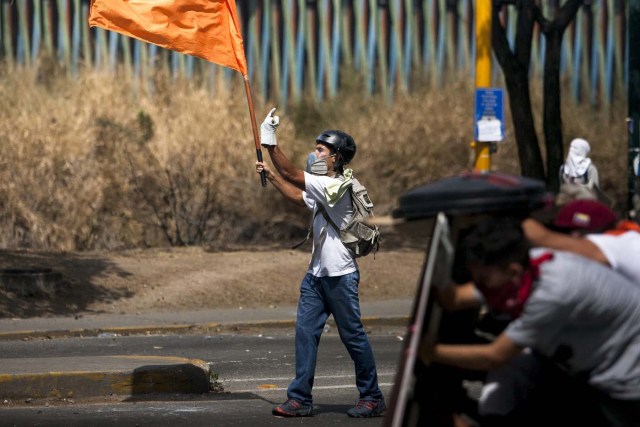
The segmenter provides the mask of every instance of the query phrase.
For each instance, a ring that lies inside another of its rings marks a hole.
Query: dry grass
[[[308,214],[286,204],[273,188],[262,189],[253,168],[255,153],[248,110],[240,76],[234,89],[210,91],[182,82],[164,82],[154,94],[143,94],[123,79],[92,73],[70,80],[46,63],[38,71],[0,69],[0,247],[9,249],[80,250],[134,248],[173,245],[206,245],[214,249],[227,247],[230,243],[277,239],[293,241],[302,237],[308,221]],[[356,87],[318,106],[308,101],[278,112],[282,117],[277,139],[295,163],[302,166],[316,135],[326,128],[341,128],[354,135],[359,149],[353,166],[360,179],[366,184],[377,207],[376,214],[390,214],[399,195],[414,186],[458,173],[472,166],[472,155],[469,145],[472,135],[472,83],[470,79],[438,90],[415,88],[410,96],[400,97],[391,105],[376,97],[364,97]],[[592,141],[593,159],[599,167],[603,189],[617,200],[624,201],[626,186],[626,140],[624,101],[605,113],[567,103],[564,108],[565,144],[578,135]],[[512,129],[508,123],[507,140],[493,157],[494,169],[510,173],[519,173]],[[254,96],[258,125],[271,105]]]

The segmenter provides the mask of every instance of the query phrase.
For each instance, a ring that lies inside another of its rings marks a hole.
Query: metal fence
[[[251,84],[262,97],[277,100],[282,105],[309,96],[319,101],[336,95],[346,82],[356,81],[366,94],[382,93],[390,102],[396,93],[408,93],[418,84],[438,85],[455,78],[473,77],[475,62],[474,0],[236,0],[241,20]],[[0,0],[0,60],[10,66],[32,67],[44,55],[55,58],[74,76],[83,69],[94,69],[125,73],[148,90],[154,90],[154,74],[163,72],[172,77],[195,79],[207,85],[228,84],[234,72],[199,59],[170,51],[107,31],[88,27],[89,0]],[[617,96],[626,97],[626,78],[624,64],[627,47],[625,36],[627,0],[587,0],[564,37],[561,67],[562,76],[576,101],[598,104],[609,103]],[[536,28],[532,52],[531,75],[535,80],[542,77],[545,39]],[[503,17],[510,39],[514,40],[516,15],[513,7],[503,6]],[[562,4],[563,0],[542,0],[545,12]],[[499,67],[494,63],[493,80],[499,85]]]

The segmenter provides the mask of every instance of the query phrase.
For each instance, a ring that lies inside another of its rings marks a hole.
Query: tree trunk
[[[519,161],[522,175],[543,180],[545,179],[543,162],[535,129],[531,103],[529,84],[529,69],[533,29],[536,17],[535,10],[535,2],[531,0],[524,0],[517,3],[518,12],[515,49],[511,52],[505,29],[500,21],[500,7],[496,0],[493,5],[492,20],[492,46],[505,78],[518,151]]]
[[[544,93],[543,112],[543,123],[546,152],[547,177],[546,181],[548,189],[555,192],[559,191],[559,169],[563,161],[563,132],[561,107],[560,66],[561,45],[563,35],[562,30],[558,31],[552,31],[545,35],[547,40],[545,55],[543,93]]]
[[[561,47],[564,32],[569,24],[574,18],[584,0],[567,0],[557,12],[555,18],[551,21],[543,17],[539,7],[536,11],[537,18],[546,40],[543,93],[544,97],[543,108],[543,124],[546,152],[547,177],[546,181],[548,189],[555,192],[559,191],[559,169],[563,161],[563,133],[561,103],[560,69]]]
[[[539,142],[536,134],[531,103],[529,83],[529,75],[528,70],[518,70],[505,77],[508,95],[518,152],[519,161],[522,175],[533,178],[544,180],[545,178],[542,156],[539,147]]]

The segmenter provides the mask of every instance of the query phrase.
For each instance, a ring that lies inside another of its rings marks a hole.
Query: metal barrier
[[[282,105],[309,96],[319,101],[337,94],[346,81],[357,81],[367,94],[382,93],[390,103],[396,93],[408,93],[418,84],[438,85],[448,80],[473,76],[475,51],[474,16],[475,0],[236,0],[242,20],[246,54],[252,85],[263,98],[276,100]],[[0,60],[11,66],[33,66],[44,53],[54,57],[74,76],[84,67],[117,73],[120,68],[149,90],[153,90],[153,74],[162,71],[173,77],[196,78],[208,85],[227,84],[233,72],[197,58],[183,55],[100,29],[90,29],[87,24],[90,0],[0,0]],[[624,60],[627,49],[625,34],[627,0],[587,0],[564,37],[561,71],[575,100],[599,105],[610,103],[616,96],[626,98]],[[542,75],[545,39],[536,28],[534,36],[531,63],[531,78],[541,79]],[[504,5],[504,15],[511,41],[515,36],[516,12]],[[546,12],[563,0],[543,0],[543,8]],[[495,64],[493,80],[500,86],[499,67]]]

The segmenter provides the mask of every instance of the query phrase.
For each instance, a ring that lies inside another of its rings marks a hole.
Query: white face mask
[[[316,156],[315,152],[310,152],[307,158],[306,172],[317,175],[327,175],[328,171],[328,167],[326,159],[320,159]]]

